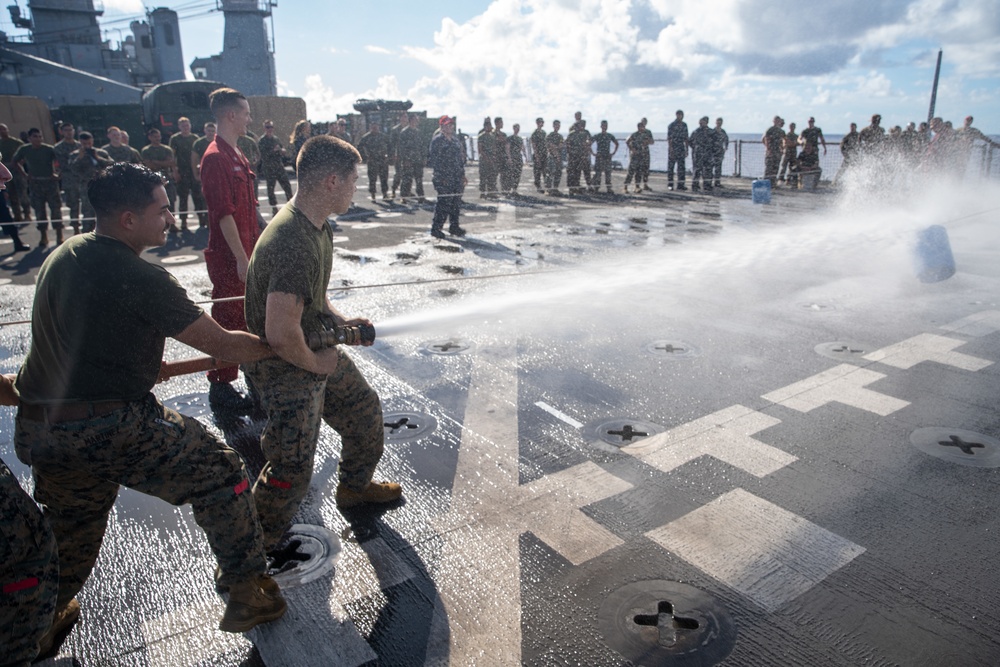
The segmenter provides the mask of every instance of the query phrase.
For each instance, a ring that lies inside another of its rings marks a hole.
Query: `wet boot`
[[[335,496],[337,506],[342,509],[349,509],[367,503],[385,504],[399,499],[402,495],[402,490],[399,484],[391,482],[373,482],[368,483],[362,491],[354,491],[348,488],[343,483],[339,484]]]
[[[52,623],[48,630],[39,641],[39,652],[37,658],[42,659],[51,654],[57,645],[61,644],[80,616],[80,605],[74,597],[65,606],[55,612]]]
[[[279,590],[266,580],[270,578],[266,575],[260,575],[252,580],[233,585],[230,590],[228,603],[218,628],[226,632],[239,633],[246,632],[260,624],[276,620],[285,614],[287,605]]]

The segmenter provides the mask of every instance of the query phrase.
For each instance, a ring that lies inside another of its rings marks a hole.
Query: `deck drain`
[[[593,424],[587,427],[586,432],[590,440],[610,445],[615,448],[621,448],[635,443],[645,438],[662,432],[664,427],[650,422],[632,419],[617,419]]]
[[[642,665],[707,666],[719,664],[729,655],[735,645],[737,630],[728,612],[715,598],[704,591],[682,583],[663,580],[652,580],[629,584],[611,593],[602,604],[598,613],[599,627],[608,645],[633,663]]]
[[[196,418],[213,413],[209,403],[208,392],[202,393],[193,393],[176,396],[162,401],[162,405],[188,417]]]
[[[967,466],[987,468],[1000,467],[1000,440],[983,434],[961,429],[952,429],[941,427],[929,427],[918,429],[912,432],[909,439],[912,445],[922,452],[949,462]]]
[[[874,349],[874,347],[852,341],[835,341],[816,345],[814,351],[819,355],[839,361],[851,361],[856,359],[860,360],[864,355]]]
[[[165,257],[159,261],[163,264],[179,264],[195,262],[200,260],[200,255],[185,254],[183,255],[176,255]]]
[[[281,588],[290,588],[311,582],[332,571],[341,550],[341,544],[337,535],[321,526],[306,524],[293,524],[282,543],[276,551],[269,554],[268,572]]]
[[[698,347],[679,340],[656,340],[646,345],[646,351],[657,356],[675,359],[680,359],[696,357],[701,355],[701,351]]]
[[[427,414],[412,412],[394,412],[383,414],[384,435],[386,442],[409,442],[417,440],[433,432],[437,426],[436,418]]]
[[[403,215],[399,212],[380,212],[376,213],[375,217],[382,219],[400,217]]]
[[[421,346],[426,352],[437,355],[455,355],[462,354],[469,351],[472,347],[472,343],[458,338],[431,341]]]

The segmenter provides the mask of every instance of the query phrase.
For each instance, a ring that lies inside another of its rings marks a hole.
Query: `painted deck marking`
[[[990,366],[994,362],[953,351],[957,347],[964,345],[966,341],[929,334],[921,334],[901,342],[870,353],[864,356],[866,360],[880,362],[897,368],[908,369],[921,362],[932,361],[971,371],[977,371]]]
[[[837,402],[885,416],[906,406],[910,403],[864,388],[869,384],[886,377],[885,375],[849,364],[842,364],[811,377],[763,395],[763,398],[801,412],[807,412],[832,402]]]
[[[651,539],[727,585],[735,589],[768,611],[772,611],[805,592],[864,552],[864,548],[742,489],[735,489],[684,516],[645,534]]]
[[[980,337],[1000,331],[1000,311],[996,310],[985,311],[968,316],[946,325],[939,327],[943,330],[975,337]]]
[[[621,450],[662,471],[667,472],[703,455],[708,455],[740,468],[758,477],[763,477],[797,460],[795,456],[754,439],[752,435],[777,424],[781,421],[740,405],[735,405],[627,446]]]
[[[537,401],[535,405],[564,422],[577,429],[582,428],[583,424],[555,408],[542,401]]]
[[[449,664],[521,665],[520,534],[530,530],[573,563],[581,563],[621,544],[621,540],[578,510],[581,507],[632,487],[590,461],[523,486],[519,485],[516,346],[511,342],[501,349],[495,346],[475,356],[453,489],[452,510],[434,521],[445,543],[436,574],[440,593],[428,645],[428,656],[441,655],[446,631]]]

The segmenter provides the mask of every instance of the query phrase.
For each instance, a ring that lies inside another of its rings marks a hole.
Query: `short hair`
[[[538,117],[537,119],[536,117],[536,123],[544,123],[544,119],[542,117]]]
[[[152,135],[153,133],[162,134],[160,130],[156,127],[152,127],[147,130],[146,135],[148,137]]]
[[[79,141],[90,140],[94,138],[92,134],[90,132],[86,131],[82,131],[78,136]]]
[[[499,117],[495,117],[494,122],[495,123],[501,123],[503,122],[503,118],[498,116]]]
[[[345,141],[332,135],[317,135],[307,140],[303,145],[296,159],[296,173],[300,183],[312,183],[331,174],[335,174],[339,176],[349,173],[361,160],[361,156],[357,149]]]
[[[33,127],[26,132],[29,137],[35,134],[41,135],[42,134],[40,129]]]
[[[117,126],[109,126],[106,131],[107,133],[111,133],[112,131],[116,131],[121,132],[121,129]]]
[[[182,122],[191,122],[189,118],[185,116],[181,116],[183,117],[178,118],[177,123],[179,124]]]
[[[210,109],[217,118],[224,112],[238,105],[239,100],[245,100],[248,98],[236,89],[225,87],[213,91],[209,96],[209,101]]]
[[[154,202],[153,192],[157,186],[165,186],[165,180],[161,175],[141,165],[121,162],[116,163],[101,171],[97,175],[88,185],[87,192],[89,200],[95,211],[98,221],[111,219],[125,211],[139,212]]]

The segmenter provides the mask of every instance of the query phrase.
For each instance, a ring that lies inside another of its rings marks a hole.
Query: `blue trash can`
[[[921,231],[918,235],[914,256],[919,280],[925,283],[939,282],[949,278],[957,271],[946,229],[940,225],[934,225]]]
[[[753,203],[762,204],[768,204],[771,200],[771,182],[767,179],[760,179],[752,181],[752,199]]]

